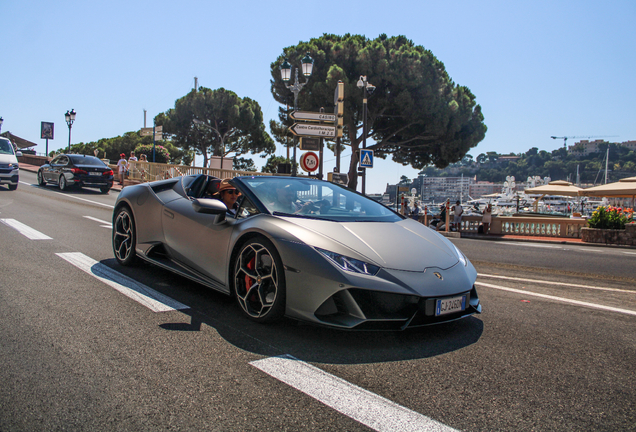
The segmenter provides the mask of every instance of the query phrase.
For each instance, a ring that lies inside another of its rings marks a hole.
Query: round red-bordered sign
[[[313,152],[307,152],[302,155],[300,161],[300,165],[303,170],[308,172],[312,172],[318,169],[319,162],[319,158],[317,154]]]

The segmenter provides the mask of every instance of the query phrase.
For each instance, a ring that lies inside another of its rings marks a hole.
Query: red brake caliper
[[[249,291],[249,289],[252,285],[254,283],[254,279],[252,279],[247,273],[244,277],[245,282],[246,286],[246,291]],[[254,270],[255,268],[255,261],[256,257],[253,257],[248,263],[246,266],[248,270]]]

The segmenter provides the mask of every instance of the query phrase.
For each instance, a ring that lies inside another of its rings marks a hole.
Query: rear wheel
[[[235,261],[233,281],[234,291],[238,304],[242,311],[248,318],[261,323],[278,321],[284,315],[286,304],[286,289],[282,262],[273,244],[265,238],[260,237],[251,240],[242,246]]]
[[[45,182],[42,171],[38,171],[37,176],[38,185],[43,186],[47,185],[46,184],[46,180]]]
[[[136,230],[134,220],[130,210],[126,207],[122,207],[117,211],[113,226],[112,236],[112,244],[115,257],[121,265],[128,266],[135,264],[137,260],[135,249],[136,247]]]
[[[65,176],[63,175],[61,175],[59,179],[59,189],[63,191],[68,190],[69,186]]]

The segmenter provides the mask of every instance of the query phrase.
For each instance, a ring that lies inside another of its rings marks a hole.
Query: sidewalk
[[[548,237],[532,236],[510,235],[489,235],[469,233],[445,232],[441,231],[439,233],[447,237],[458,238],[469,238],[490,241],[507,241],[532,242],[558,244],[584,245],[586,246],[623,248],[636,249],[636,247],[621,245],[612,245],[596,243],[590,243],[584,242],[579,238],[562,238]],[[23,163],[20,163],[20,169],[36,173],[40,167]],[[121,192],[122,188],[118,181],[115,181],[111,190]],[[126,180],[124,186],[135,184]]]

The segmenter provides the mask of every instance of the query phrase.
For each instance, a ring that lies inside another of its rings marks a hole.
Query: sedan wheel
[[[44,186],[46,185],[46,181],[44,179],[42,171],[38,171],[37,175],[38,185],[40,186]]]
[[[137,258],[135,250],[136,244],[136,234],[134,222],[131,212],[128,208],[122,207],[124,208],[119,209],[113,225],[112,240],[113,249],[115,257],[120,264],[127,266],[132,265],[136,262]]]
[[[68,184],[65,176],[63,175],[61,175],[59,179],[59,186],[60,190],[64,191],[68,189]]]
[[[272,322],[278,320],[284,315],[286,294],[283,267],[281,260],[272,243],[262,237],[250,241],[242,247],[236,259],[233,282],[236,298],[241,309],[250,319],[260,322]]]

